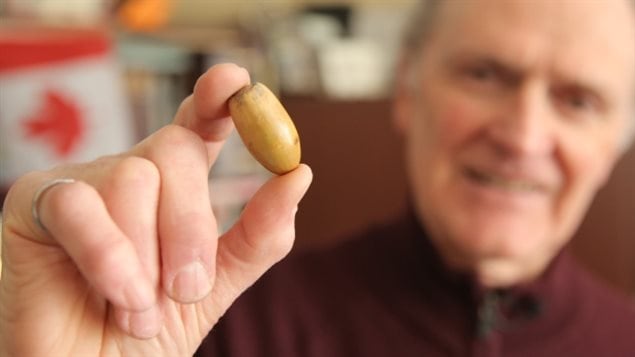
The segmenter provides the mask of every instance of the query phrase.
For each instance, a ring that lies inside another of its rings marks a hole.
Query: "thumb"
[[[247,288],[251,285],[267,270],[286,255],[292,247],[295,236],[294,222],[298,204],[308,188],[312,180],[312,173],[309,167],[303,164],[294,170],[284,175],[275,177],[262,186],[247,205],[237,223],[225,234],[220,238],[217,257],[217,279],[211,295],[215,299],[223,299],[214,305],[224,310]]]

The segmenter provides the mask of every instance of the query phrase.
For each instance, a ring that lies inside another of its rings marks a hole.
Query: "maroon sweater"
[[[195,356],[285,357],[422,356],[635,356],[635,308],[628,300],[603,286],[578,267],[566,251],[559,255],[540,279],[528,285],[506,290],[487,291],[473,284],[469,276],[453,273],[444,268],[439,257],[411,214],[392,224],[375,228],[337,247],[322,251],[295,254],[277,265],[243,295],[236,302],[204,341]]]

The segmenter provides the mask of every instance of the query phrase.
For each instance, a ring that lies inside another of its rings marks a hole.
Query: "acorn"
[[[299,136],[296,128],[291,118],[275,95],[264,84],[256,83],[242,88],[229,98],[229,110],[238,133],[241,139],[253,157],[268,170],[277,175],[281,175],[293,170],[300,165],[301,152]]]

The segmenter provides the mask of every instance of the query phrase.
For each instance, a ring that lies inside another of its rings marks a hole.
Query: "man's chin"
[[[475,272],[483,280],[489,282],[488,285],[495,281],[497,286],[501,285],[503,282],[512,284],[533,277],[545,262],[549,260],[545,253],[544,233],[536,230],[527,230],[521,231],[510,229],[502,230],[498,229],[480,230],[471,230],[460,238],[455,236],[453,244],[462,253],[458,255],[465,257],[464,262],[459,264]]]
[[[492,288],[504,288],[533,280],[545,269],[532,265],[517,259],[512,259],[508,257],[502,257],[500,258],[490,258],[482,261],[474,267],[474,273],[481,285]]]
[[[560,251],[561,245],[553,241],[549,241],[543,236],[531,236],[525,235],[523,239],[501,241],[488,247],[477,247],[472,251],[479,254],[473,258],[472,270],[484,286],[495,287],[505,287],[531,281],[539,277],[548,267],[553,258]]]

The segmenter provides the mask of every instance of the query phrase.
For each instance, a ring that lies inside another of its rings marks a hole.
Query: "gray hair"
[[[406,26],[402,43],[402,57],[407,62],[413,62],[421,55],[424,45],[434,29],[435,22],[437,18],[438,9],[443,0],[419,0],[415,7],[408,25]],[[634,105],[631,123],[628,127],[623,138],[620,143],[620,148],[624,151],[628,150],[635,140],[635,97],[634,100]],[[629,0],[630,5],[635,9],[635,0]]]
[[[404,58],[416,58],[420,53],[424,43],[429,37],[433,29],[437,11],[441,0],[420,0],[415,7],[411,17],[409,23],[406,27],[405,32],[403,37],[402,50]]]

